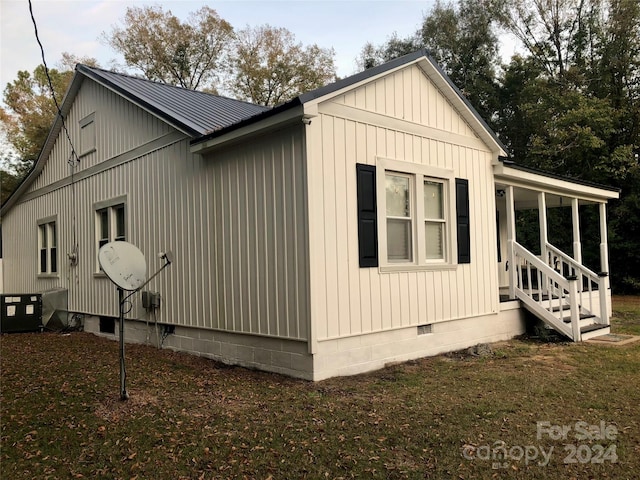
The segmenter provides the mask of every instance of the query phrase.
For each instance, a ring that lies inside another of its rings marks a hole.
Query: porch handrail
[[[538,257],[518,243],[514,241],[513,243],[516,256],[523,258],[530,263],[543,272],[551,279],[560,284],[567,283],[568,285],[568,280],[562,275]]]
[[[574,277],[566,278],[555,270],[545,262],[513,240],[512,245],[514,258],[524,260],[524,265],[517,261],[515,263],[517,274],[516,296],[522,301],[541,315],[556,329],[576,341],[580,341],[580,327],[579,323],[580,315],[577,297],[577,283]],[[532,288],[532,266],[535,267],[537,278],[537,289]],[[571,324],[567,325],[563,318],[568,309],[571,319]],[[528,285],[525,290],[523,279],[523,268],[526,269]],[[548,307],[544,306],[543,294],[548,296]],[[554,306],[554,294],[557,300]]]
[[[604,324],[609,324],[606,294],[606,283],[603,276],[599,275],[580,263],[570,256],[556,247],[546,242],[546,250],[549,256],[549,265],[553,266],[554,255],[562,262],[566,263],[571,270],[570,274],[578,277],[579,281],[578,286],[578,293],[582,307],[587,308],[584,296],[584,286],[583,277],[587,278],[588,306],[589,313],[594,311],[593,293],[593,284],[597,285],[600,305],[600,321]]]
[[[596,282],[599,277],[599,275],[591,270],[587,267],[577,261],[573,258],[550,243],[546,243],[546,248],[548,252],[552,252],[559,257],[566,263],[570,265],[575,269],[575,274],[579,271],[586,275],[586,276],[594,278]]]

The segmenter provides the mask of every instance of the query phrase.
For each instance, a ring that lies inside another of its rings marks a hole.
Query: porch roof
[[[537,205],[537,192],[544,192],[549,194],[547,205],[550,207],[563,205],[562,198],[576,198],[584,203],[605,203],[609,200],[620,198],[620,189],[578,179],[562,176],[536,169],[519,165],[509,161],[501,161],[493,166],[496,189],[503,185],[510,185],[518,188],[517,203],[524,209],[528,204]]]

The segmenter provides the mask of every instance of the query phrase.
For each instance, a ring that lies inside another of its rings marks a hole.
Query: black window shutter
[[[469,184],[467,179],[456,178],[456,204],[457,232],[458,264],[465,264],[471,263],[470,248],[470,226],[469,203]]]
[[[378,267],[378,241],[376,187],[376,170],[375,166],[360,164],[356,164],[357,176],[357,196],[358,218],[359,263],[360,267]]]

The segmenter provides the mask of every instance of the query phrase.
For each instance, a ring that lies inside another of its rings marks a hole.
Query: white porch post
[[[608,253],[607,225],[606,212],[606,203],[600,203],[599,206],[600,228],[600,235],[601,239],[600,244],[600,258],[601,266],[599,290],[600,308],[600,313],[601,323],[608,325],[610,324],[609,316],[611,311],[610,305],[608,305],[608,301],[609,279],[608,274],[609,270]]]
[[[578,299],[578,277],[574,276],[568,277],[569,285],[569,294],[570,310],[572,331],[573,341],[577,342],[581,341],[581,333],[579,321],[580,321],[580,315]]]
[[[548,241],[547,213],[546,204],[546,199],[545,192],[539,192],[538,195],[539,224],[540,238],[540,256],[541,260],[547,264],[549,264],[549,260],[547,257],[547,252],[546,245]]]
[[[601,239],[600,244],[600,252],[601,272],[606,272],[607,274],[609,270],[608,257],[608,247],[607,230],[606,207],[606,203],[600,203],[599,206],[600,228],[600,235]]]
[[[572,210],[573,239],[573,257],[578,263],[582,264],[581,243],[580,231],[579,210],[578,198],[572,198],[571,202]]]
[[[511,299],[516,298],[515,291],[517,279],[517,271],[515,263],[514,246],[516,239],[515,214],[514,197],[514,191],[513,186],[507,186],[505,190],[506,204],[507,247],[508,266],[509,268],[508,274],[509,282],[509,298]]]

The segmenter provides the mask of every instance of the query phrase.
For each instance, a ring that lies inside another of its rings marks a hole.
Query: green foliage
[[[45,141],[57,112],[50,91],[44,68],[41,64],[31,74],[27,71],[19,71],[16,79],[5,87],[3,99],[7,109],[0,108],[0,120],[5,128],[8,140],[18,152],[22,162],[18,173],[23,173],[28,170],[37,157]],[[61,101],[72,76],[72,71],[61,71],[50,68],[49,72],[57,98]]]
[[[236,34],[230,66],[231,79],[228,87],[236,97],[261,105],[273,106],[291,99],[302,93],[322,86],[335,80],[334,51],[321,48],[315,44],[305,47],[300,43],[296,43],[294,35],[286,29],[265,25],[254,28],[248,27]]]
[[[609,217],[609,233],[610,255],[613,267],[612,274],[617,293],[635,293],[640,292],[640,166],[636,165],[633,172],[627,176],[626,188],[623,187],[623,194],[610,210]]]
[[[366,44],[360,55],[359,64],[368,68],[415,49],[425,47],[484,118],[496,131],[516,162],[571,177],[622,188],[622,199],[608,205],[613,289],[632,291],[640,286],[640,269],[635,259],[640,258],[640,236],[637,232],[637,205],[640,189],[638,158],[640,151],[640,2],[632,0],[458,0],[454,3],[437,3],[423,19],[422,26],[414,35],[401,39],[394,35],[381,45]],[[496,23],[517,38],[526,54],[513,56],[509,64],[497,69],[499,61]],[[530,212],[520,212],[518,219],[518,238],[536,248],[540,248],[536,221]],[[566,232],[553,240],[558,246],[570,250],[570,220],[560,212],[549,211],[550,232]],[[581,227],[583,239],[599,238],[598,213],[586,209]],[[599,246],[584,240],[584,256],[594,268],[599,269]]]
[[[496,71],[499,63],[498,50],[499,45],[491,10],[487,8],[489,2],[474,0],[459,0],[457,6],[451,3],[443,4],[438,0],[430,11],[423,19],[422,25],[415,34],[403,39],[394,34],[384,43],[377,47],[370,43],[366,44],[359,56],[358,62],[362,68],[369,68],[422,48],[426,48],[436,61],[485,119],[491,123],[494,116],[497,94]]]
[[[369,69],[391,60],[423,48],[417,32],[413,35],[406,38],[401,38],[394,32],[383,45],[375,46],[372,42],[367,42],[361,51],[357,59],[358,66],[362,69]]]
[[[429,15],[425,16],[419,35],[420,42],[443,68],[469,101],[487,121],[491,122],[497,105],[495,101],[497,94],[496,72],[499,62],[499,45],[491,9],[487,1],[471,0],[458,0],[457,7],[451,3],[444,5],[438,0]]]
[[[21,177],[17,175],[9,169],[5,167],[0,167],[0,205],[2,205],[9,197],[17,187],[20,183]]]
[[[584,95],[580,91],[563,89],[544,80],[539,80],[533,85],[533,89],[538,90],[537,101],[524,103],[521,107],[527,120],[534,123],[529,140],[527,157],[523,160],[527,163],[549,171],[573,177],[594,180],[593,170],[599,165],[608,154],[608,146],[606,140],[613,133],[615,112],[608,101]]]
[[[5,164],[9,162],[12,166],[10,173],[21,179],[30,169],[37,158],[48,135],[57,114],[55,103],[53,99],[44,66],[40,64],[32,73],[25,71],[19,71],[15,80],[7,85],[4,91],[3,100],[6,108],[0,107],[0,125],[7,140],[17,152],[18,157],[7,162],[6,158],[0,158]],[[64,51],[60,64],[60,68],[49,68],[49,76],[57,99],[60,104],[73,77],[73,70],[77,62],[97,66],[97,60],[87,57],[77,57]]]

